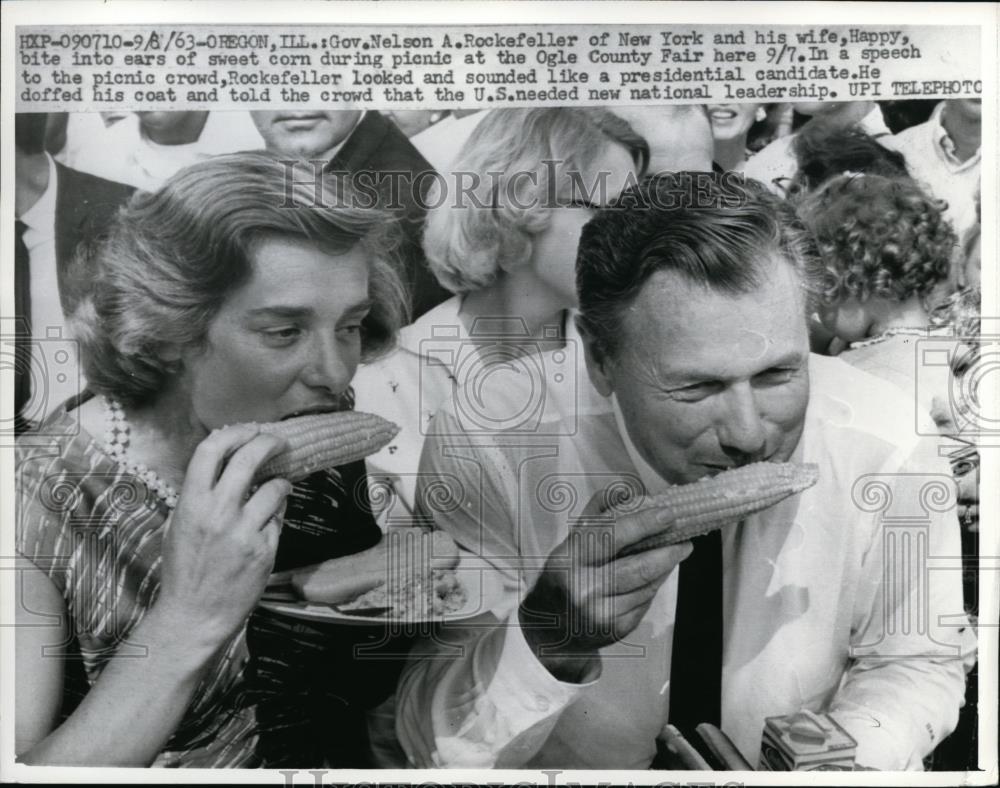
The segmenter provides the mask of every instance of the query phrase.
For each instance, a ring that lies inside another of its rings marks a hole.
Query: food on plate
[[[378,545],[362,552],[334,559],[292,572],[291,584],[299,597],[311,602],[333,604],[349,602],[380,586],[399,588],[434,570],[451,570],[457,565],[459,557],[458,549],[451,537],[441,531],[432,532],[408,528],[389,530]]]
[[[281,436],[288,441],[289,448],[268,461],[258,471],[254,478],[257,483],[276,477],[283,477],[293,482],[299,481],[322,469],[347,464],[364,458],[382,449],[400,431],[397,425],[374,414],[348,410],[336,412],[306,415],[259,425],[262,432]]]
[[[644,509],[665,509],[675,516],[662,532],[648,537],[623,550],[625,555],[681,542],[740,521],[814,485],[818,479],[818,466],[811,464],[758,462],[739,467],[693,483],[671,487],[668,491],[647,500]]]
[[[337,610],[347,613],[374,609],[383,610],[388,618],[417,621],[440,617],[457,612],[463,608],[467,600],[467,595],[456,573],[450,570],[433,569],[429,572],[424,572],[384,584],[364,594],[350,603],[338,605]]]

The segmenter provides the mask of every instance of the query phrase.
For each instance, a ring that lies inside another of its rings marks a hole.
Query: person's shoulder
[[[357,137],[359,144],[358,149],[367,151],[368,155],[364,165],[369,168],[383,170],[399,169],[411,172],[429,171],[433,169],[428,161],[397,126],[389,118],[374,110],[369,110],[351,136],[352,140]]]
[[[127,201],[136,190],[133,186],[103,178],[99,176],[71,168],[63,164],[56,162],[60,188],[66,189],[75,196],[105,203],[121,204]]]
[[[411,323],[399,330],[399,346],[410,350],[415,353],[419,352],[420,345],[422,341],[434,338],[439,334],[451,336],[461,332],[459,313],[461,307],[462,299],[461,295],[453,295],[421,315]]]
[[[100,234],[111,221],[118,209],[127,204],[136,190],[133,186],[109,180],[95,175],[70,168],[56,162],[57,178],[56,213],[57,233],[70,247],[65,251],[70,252],[80,240]]]
[[[93,441],[90,435],[81,425],[77,414],[60,409],[34,428],[19,435],[15,443],[15,484],[23,506],[41,505],[47,514],[57,513],[70,506],[74,508],[87,505],[84,499],[88,497],[81,492],[96,475]]]
[[[912,449],[928,428],[916,403],[914,392],[908,392],[886,380],[856,367],[839,358],[813,354],[810,358],[810,421],[829,435],[835,433],[851,442],[856,453],[864,453],[866,447],[878,453]]]
[[[426,376],[421,357],[404,347],[398,345],[387,352],[360,365],[350,385],[355,393],[357,409],[391,418],[398,417],[398,413],[418,408],[421,388]]]

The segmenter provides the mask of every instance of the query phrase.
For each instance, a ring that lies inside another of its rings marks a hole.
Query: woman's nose
[[[334,393],[340,393],[348,387],[355,371],[355,366],[343,351],[335,336],[331,337],[318,337],[312,349],[309,362],[305,369],[303,377],[306,383],[312,387],[325,388]]]
[[[767,433],[765,423],[761,417],[752,386],[748,382],[735,385],[724,395],[725,408],[721,416],[717,431],[720,444],[726,454],[741,463],[763,459],[766,451]]]

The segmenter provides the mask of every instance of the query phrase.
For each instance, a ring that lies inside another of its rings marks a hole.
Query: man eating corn
[[[456,397],[435,416],[420,466],[424,478],[452,480],[454,501],[426,513],[464,549],[486,560],[505,577],[506,599],[473,626],[447,629],[418,648],[398,687],[396,732],[412,767],[449,767],[646,769],[656,754],[655,739],[666,722],[715,721],[751,763],[757,763],[765,717],[827,711],[858,743],[856,763],[876,769],[914,769],[955,726],[972,648],[958,572],[920,572],[915,551],[901,565],[887,517],[909,517],[930,557],[961,554],[949,468],[916,427],[914,404],[894,388],[835,359],[810,355],[806,320],[815,256],[811,241],[787,207],[756,184],[728,174],[680,173],[645,181],[595,217],[582,231],[577,263],[582,351],[576,386],[566,384],[573,360],[544,355],[539,368],[522,367],[476,397]],[[714,511],[726,493],[671,507],[668,489],[759,462],[816,466],[816,484],[720,530],[675,545],[656,540],[681,516]],[[948,489],[944,505],[928,505],[928,488]],[[718,627],[711,625],[713,597],[718,604]]]

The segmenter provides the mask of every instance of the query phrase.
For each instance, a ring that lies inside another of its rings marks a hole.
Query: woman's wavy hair
[[[833,306],[853,297],[861,301],[873,298],[902,302],[914,296],[925,297],[937,285],[948,278],[957,239],[943,212],[945,203],[927,196],[912,179],[848,174],[833,178],[797,202],[797,212],[816,239],[821,258],[821,269],[816,272],[817,296],[822,304]]]
[[[406,316],[406,294],[393,261],[398,238],[388,213],[358,206],[349,183],[313,170],[312,165],[263,152],[220,155],[179,171],[154,193],[137,192],[120,212],[102,241],[78,252],[74,279],[87,281],[69,319],[79,343],[83,368],[91,389],[131,405],[150,403],[177,369],[176,363],[164,359],[164,348],[203,344],[210,324],[227,297],[251,277],[253,251],[262,240],[281,239],[311,243],[331,255],[342,255],[359,245],[370,254],[369,291],[374,305],[362,325],[362,349],[366,359],[390,347]]]
[[[429,206],[422,243],[431,270],[443,286],[456,293],[479,290],[492,284],[502,267],[530,258],[534,236],[549,227],[552,208],[559,204],[561,188],[569,177],[578,197],[600,194],[599,184],[582,183],[582,172],[589,168],[609,143],[621,144],[628,150],[640,174],[649,161],[648,143],[622,118],[603,108],[566,108],[502,109],[489,112],[474,130],[442,180],[437,180],[427,198]]]

